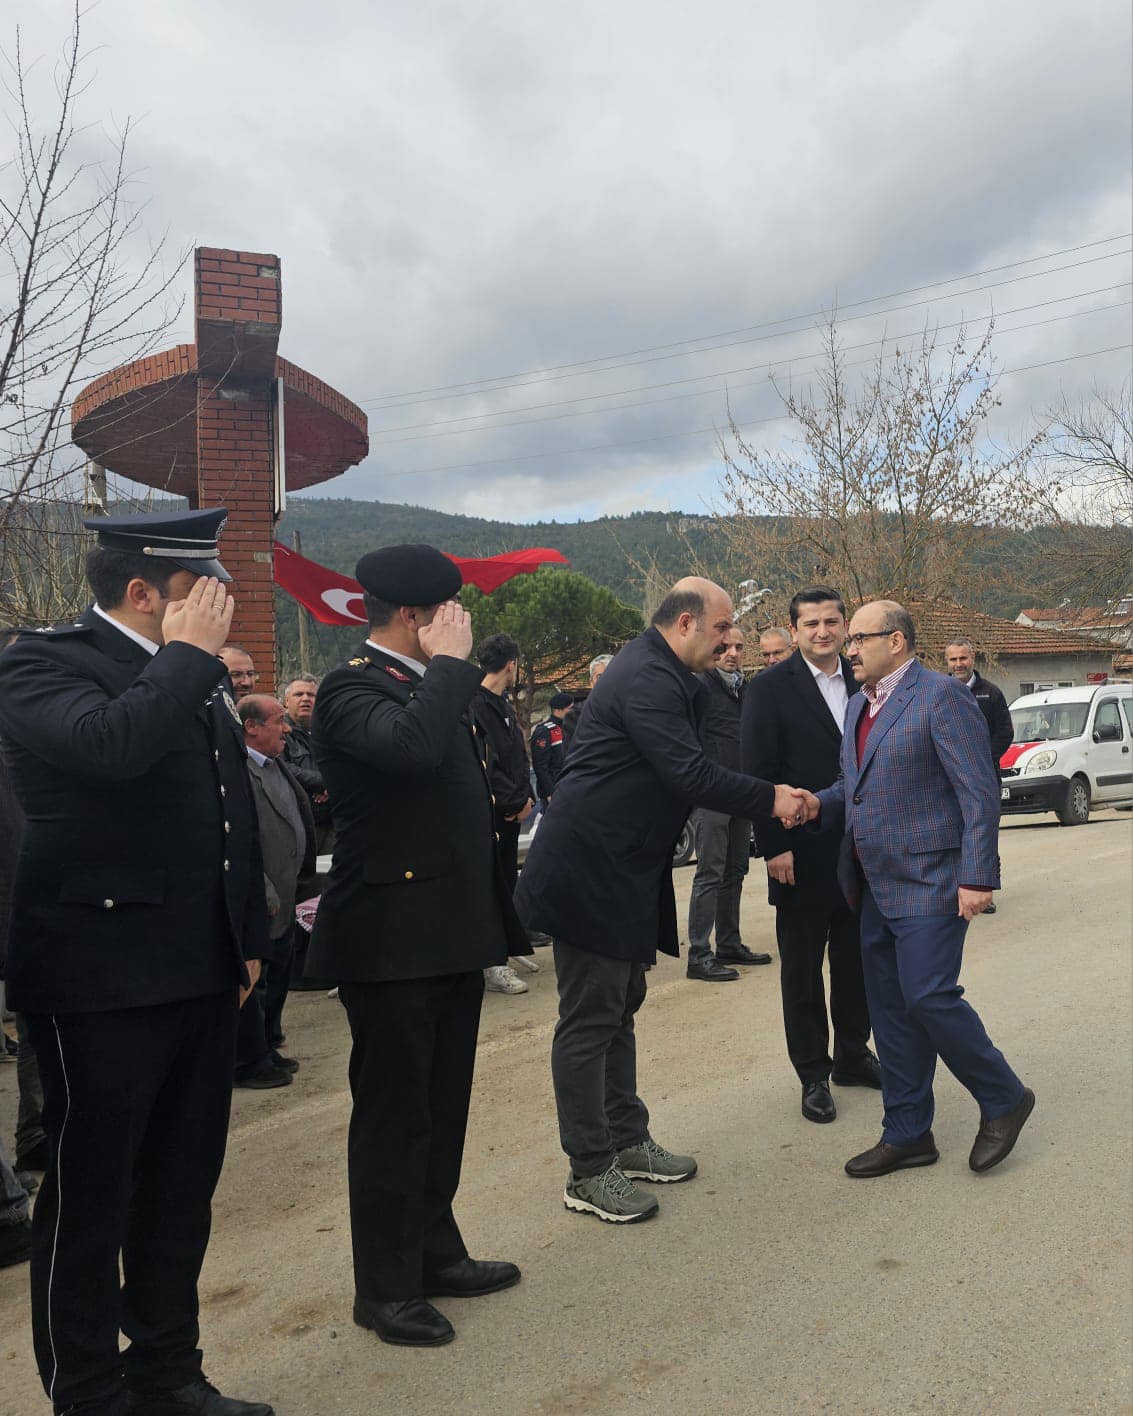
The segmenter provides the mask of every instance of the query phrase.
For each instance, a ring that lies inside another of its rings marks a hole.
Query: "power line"
[[[646,444],[719,433],[718,425],[675,433],[657,434],[641,438],[580,448],[569,448],[425,468],[382,472],[377,475],[384,477],[424,476],[445,472],[470,470],[520,462],[524,463],[554,457],[563,457],[599,453]],[[998,372],[998,378],[1050,367],[1065,363],[1133,349],[1133,343],[1128,343]],[[737,428],[744,429],[782,420],[782,415],[736,423]]]
[[[712,346],[708,349],[682,349],[684,345],[700,343],[770,329],[777,325],[821,317],[829,313],[828,307],[817,310],[785,316],[758,324],[614,354],[595,356],[589,359],[440,386],[427,387],[398,394],[378,395],[358,401],[364,404],[384,404],[388,407],[409,406],[420,403],[505,391],[511,385],[506,381],[517,380],[521,386],[581,375],[567,372],[571,370],[593,373],[602,373],[637,362],[654,362],[636,356],[655,354],[668,350],[681,351],[664,357],[679,357],[712,351],[711,347],[733,347],[728,345]],[[839,309],[855,309],[867,305],[977,278],[1025,265],[1032,264],[1127,239],[1133,232],[1120,235],[1053,251],[1037,256],[881,295],[869,297],[838,306]],[[1036,276],[1055,273],[1059,270],[1076,268],[1072,265],[1049,271],[1035,272]],[[1092,259],[1103,260],[1129,252],[1118,252]],[[587,369],[591,364],[607,364],[607,369]],[[535,378],[540,374],[547,375],[544,379]],[[492,388],[484,387],[489,384],[500,385]],[[465,394],[456,390],[471,390]]]
[[[439,428],[443,431],[419,433],[412,437],[391,438],[376,445],[381,448],[437,437],[480,433],[571,417],[613,413],[681,398],[696,397],[718,392],[718,386],[667,397],[604,408],[583,409],[539,418],[520,419],[477,427],[449,428],[449,424],[468,422],[518,412],[533,412],[550,408],[571,407],[575,404],[704,381],[708,379],[725,379],[736,374],[749,373],[762,368],[769,370],[778,365],[790,365],[803,359],[815,357],[816,351],[807,351],[771,362],[717,371],[712,373],[644,385],[597,394],[533,405],[526,405],[489,414],[470,415],[466,418],[445,419],[377,431],[379,436],[395,432]],[[1123,282],[1117,285],[1102,287],[1001,312],[997,315],[976,317],[980,320],[1006,317],[1128,287],[1131,282]],[[916,338],[920,331],[909,331],[901,334],[845,346],[843,352],[852,352],[888,342]],[[1124,306],[1128,300],[1053,317],[1057,320],[1079,317]],[[964,327],[969,321],[961,320],[935,327],[938,332]],[[1000,334],[1007,334],[1051,321],[1035,322],[1002,330]]]

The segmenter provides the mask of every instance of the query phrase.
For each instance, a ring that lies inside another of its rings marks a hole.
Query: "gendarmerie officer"
[[[558,691],[551,695],[549,702],[549,716],[534,727],[531,736],[531,765],[535,774],[537,791],[543,811],[547,806],[562,768],[565,755],[565,744],[563,720],[574,703],[573,695],[564,691]]]
[[[354,1038],[349,1070],[353,1102],[348,1161],[355,1286],[354,1319],[390,1343],[428,1346],[452,1340],[453,1328],[426,1298],[486,1294],[519,1281],[515,1264],[471,1260],[451,1209],[460,1173],[484,980],[482,970],[532,950],[514,912],[496,855],[491,794],[468,710],[483,675],[469,660],[472,644],[469,615],[455,601],[461,573],[448,558],[429,546],[392,546],[364,555],[355,568],[372,628],[358,655],[323,679],[312,720],[315,751],[332,804],[336,842],[332,869],[322,896],[308,956],[308,971],[338,980]]]
[[[42,1076],[49,1165],[35,1208],[31,1275],[33,1336],[39,1371],[56,1412],[100,1416],[271,1416],[271,1406],[223,1398],[202,1376],[196,1283],[208,1240],[211,1199],[225,1153],[239,1000],[257,972],[265,938],[266,909],[259,845],[242,735],[218,657],[233,615],[216,542],[227,513],[219,509],[87,522],[99,535],[85,567],[96,603],[72,626],[25,635],[0,657],[0,735],[28,823],[13,892],[7,983],[11,1003],[27,1017]],[[120,1355],[119,1331],[131,1344]]]

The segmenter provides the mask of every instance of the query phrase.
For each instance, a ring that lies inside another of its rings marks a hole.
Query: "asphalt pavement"
[[[1133,1320],[1133,1077],[1131,1073],[1131,817],[1109,811],[1072,830],[1044,818],[1011,819],[1001,832],[1005,885],[996,915],[972,924],[962,980],[995,1041],[1037,1096],[1037,1108],[1012,1157],[983,1177],[966,1166],[979,1117],[967,1092],[941,1067],[937,1088],[938,1165],[868,1181],[850,1181],[841,1165],[880,1136],[878,1094],[836,1089],[837,1122],[817,1127],[799,1115],[800,1089],[785,1059],[776,962],[725,985],[690,982],[671,958],[657,964],[639,1021],[639,1082],[659,1142],[698,1155],[699,1176],[659,1191],[659,1218],[623,1228],[565,1211],[548,1057],[556,1001],[550,951],[540,949],[527,995],[487,997],[458,1217],[473,1255],[518,1261],[524,1281],[501,1295],[437,1303],[457,1326],[457,1341],[437,1350],[393,1349],[354,1325],[345,1175],[348,1033],[342,1008],[321,994],[292,995],[285,1016],[287,1051],[302,1062],[294,1085],[274,1092],[236,1094],[227,1164],[216,1199],[213,1238],[200,1286],[206,1371],[227,1394],[273,1401],[278,1416],[531,1416],[742,1413],[1128,1413],[1133,1407],[1129,1352]],[[24,1267],[0,1271],[0,1414],[48,1412],[32,1363]],[[744,942],[775,953],[761,862],[754,862],[744,899]],[[0,1065],[0,1126],[10,1145],[15,1112],[16,1068]],[[693,869],[677,871],[678,906],[686,904]]]

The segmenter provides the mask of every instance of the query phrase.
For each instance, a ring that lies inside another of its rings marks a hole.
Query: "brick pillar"
[[[279,264],[276,256],[203,248],[196,251],[197,409],[198,499],[200,507],[224,505],[230,513],[221,538],[221,556],[232,577],[237,606],[230,638],[247,648],[256,663],[260,692],[274,692],[275,668],[274,596],[272,546],[274,538],[272,428],[272,389],[281,315]]]

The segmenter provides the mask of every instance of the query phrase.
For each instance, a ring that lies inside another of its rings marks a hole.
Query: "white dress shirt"
[[[844,731],[844,726],[848,703],[848,694],[839,659],[834,674],[828,674],[809,661],[805,660],[840,732]]]

